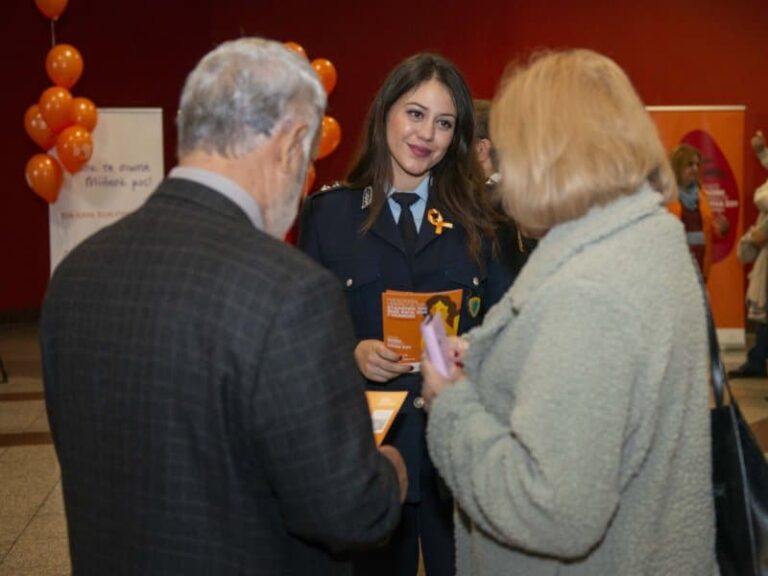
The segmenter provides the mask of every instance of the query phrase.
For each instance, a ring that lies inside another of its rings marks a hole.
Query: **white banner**
[[[81,171],[73,175],[66,173],[58,200],[49,206],[51,274],[66,255],[85,238],[140,207],[164,177],[162,117],[162,108],[105,108],[98,108],[98,123],[93,135],[94,150],[91,160]]]

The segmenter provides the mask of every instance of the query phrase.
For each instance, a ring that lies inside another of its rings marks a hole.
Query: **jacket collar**
[[[260,208],[255,199],[237,183],[224,175],[210,170],[191,166],[175,166],[168,175],[169,179],[179,178],[191,181],[216,191],[229,199],[241,208],[255,227],[260,230],[264,229],[262,216]]]
[[[154,197],[161,198],[166,196],[193,203],[231,218],[240,219],[253,227],[253,223],[243,209],[230,199],[216,190],[198,182],[180,178],[168,178],[163,181],[155,192],[150,197],[150,202]]]
[[[632,194],[618,198],[605,205],[593,207],[582,217],[558,225],[551,229],[541,240],[506,297],[514,310],[519,310],[543,282],[551,276],[575,255],[598,241],[635,222],[655,214],[664,212],[662,196],[646,182]]]

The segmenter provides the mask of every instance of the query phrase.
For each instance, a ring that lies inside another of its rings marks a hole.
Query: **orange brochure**
[[[423,347],[420,325],[426,313],[431,313],[435,318],[440,317],[444,322],[446,335],[454,335],[458,333],[462,295],[462,288],[443,292],[409,292],[389,290],[382,293],[383,339],[386,346],[402,355],[401,363],[419,365]]]
[[[373,424],[373,430],[376,446],[381,445],[407,395],[406,391],[365,391]]]

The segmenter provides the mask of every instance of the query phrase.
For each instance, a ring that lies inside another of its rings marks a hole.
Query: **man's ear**
[[[277,149],[278,157],[278,164],[281,170],[288,173],[295,173],[297,165],[309,160],[304,158],[304,144],[309,128],[308,124],[303,121],[296,121],[289,125],[280,132]]]
[[[482,164],[490,160],[491,143],[489,139],[485,138],[481,138],[475,141],[475,152],[477,160]]]

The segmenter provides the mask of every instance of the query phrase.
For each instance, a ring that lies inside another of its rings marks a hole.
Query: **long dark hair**
[[[393,180],[391,155],[387,143],[387,116],[392,106],[400,97],[432,79],[437,79],[450,93],[457,111],[456,124],[452,140],[444,157],[431,169],[432,185],[430,192],[432,202],[452,213],[467,233],[469,254],[477,261],[481,263],[482,239],[485,235],[495,243],[494,213],[484,189],[484,177],[472,147],[474,132],[474,109],[470,92],[461,74],[451,62],[437,54],[419,53],[403,61],[390,73],[374,99],[366,119],[362,143],[346,179],[346,185],[352,188],[373,187],[373,200],[362,232],[367,231],[373,226],[385,204],[387,192]]]

